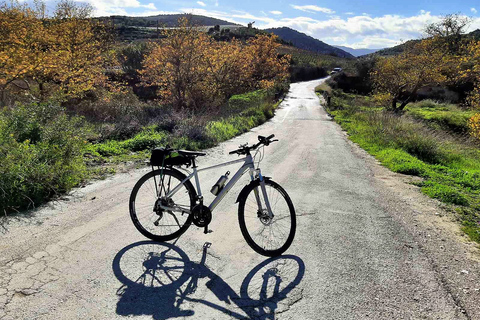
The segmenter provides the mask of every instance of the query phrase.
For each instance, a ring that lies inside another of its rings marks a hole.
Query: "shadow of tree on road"
[[[113,261],[112,268],[115,275],[122,285],[116,292],[120,298],[117,304],[116,313],[123,316],[132,315],[152,315],[153,319],[166,319],[192,316],[196,313],[193,309],[194,304],[202,304],[224,313],[236,319],[274,319],[280,302],[286,308],[297,300],[289,301],[287,295],[299,284],[303,277],[305,269],[303,261],[298,256],[288,255],[267,259],[252,269],[243,280],[238,294],[223,279],[208,268],[205,263],[210,243],[205,243],[202,256],[199,263],[191,261],[184,251],[173,244],[148,241],[141,241],[127,246],[118,252]],[[206,286],[215,296],[219,301],[214,302],[194,297],[198,287],[198,279],[207,278]]]

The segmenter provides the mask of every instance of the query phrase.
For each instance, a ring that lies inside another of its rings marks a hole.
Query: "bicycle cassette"
[[[212,215],[211,210],[207,207],[201,204],[197,204],[192,210],[193,219],[193,223],[197,226],[200,227],[204,227],[208,225],[211,221],[212,219]]]

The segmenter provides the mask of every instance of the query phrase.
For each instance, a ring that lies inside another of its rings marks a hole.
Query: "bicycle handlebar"
[[[257,148],[262,145],[268,146],[271,143],[277,141],[278,141],[278,139],[272,140],[270,140],[276,136],[272,134],[267,137],[259,136],[258,137],[259,142],[258,143],[251,146],[246,145],[242,146],[238,149],[229,152],[229,154],[240,154],[238,155],[245,154],[250,154],[248,153],[252,150],[258,149]]]

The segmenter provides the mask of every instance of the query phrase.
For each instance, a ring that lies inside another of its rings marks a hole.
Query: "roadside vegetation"
[[[186,19],[182,20],[178,29],[163,30],[161,38],[150,42],[123,43],[115,41],[115,35],[109,25],[90,18],[91,8],[66,0],[59,2],[54,12],[48,13],[44,3],[36,2],[34,6],[24,3],[0,3],[0,210],[3,215],[37,206],[48,199],[65,193],[93,177],[100,177],[115,170],[117,164],[144,162],[153,147],[163,145],[194,150],[213,146],[264,122],[271,117],[279,100],[288,89],[289,56],[279,56],[277,52],[279,44],[276,37],[264,34],[253,35],[245,41],[220,42],[194,26]]]
[[[480,242],[480,102],[479,95],[480,75],[479,70],[480,42],[461,37],[467,21],[456,15],[447,15],[441,22],[428,26],[426,30],[430,37],[409,44],[399,55],[384,57],[374,56],[357,62],[357,71],[334,76],[328,83],[318,87],[316,91],[330,100],[327,110],[349,135],[350,139],[374,156],[385,166],[395,172],[423,178],[417,184],[426,195],[439,200],[449,206],[462,225],[462,229],[472,240]],[[361,89],[355,79],[363,79]]]
[[[375,157],[385,166],[395,172],[422,177],[423,181],[418,183],[423,193],[450,205],[452,209],[456,212],[465,232],[475,241],[480,242],[480,143],[467,136],[458,135],[455,131],[451,131],[446,123],[455,123],[454,128],[466,128],[467,118],[463,117],[464,121],[459,125],[457,113],[445,113],[445,105],[430,103],[429,110],[426,117],[419,116],[418,111],[422,103],[413,103],[409,110],[401,115],[390,112],[378,104],[370,97],[346,93],[334,90],[328,111],[349,135],[350,139]]]

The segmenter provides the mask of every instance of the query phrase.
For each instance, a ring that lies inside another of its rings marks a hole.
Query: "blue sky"
[[[263,28],[287,26],[301,31],[332,45],[344,45],[356,48],[374,48],[389,47],[410,39],[420,37],[425,25],[439,20],[440,16],[451,13],[460,13],[472,18],[470,30],[480,28],[480,0],[464,0],[459,2],[448,0],[398,0],[394,1],[380,0],[353,1],[345,0],[324,0],[320,1],[298,0],[281,0],[277,1],[251,0],[179,0],[76,0],[80,2],[89,2],[95,9],[95,16],[118,14],[140,16],[173,13],[192,13],[210,16],[242,24],[254,21],[256,27]]]

